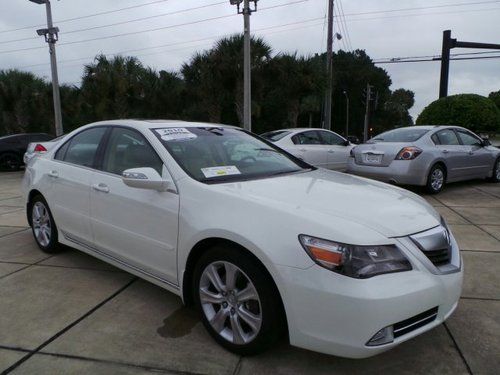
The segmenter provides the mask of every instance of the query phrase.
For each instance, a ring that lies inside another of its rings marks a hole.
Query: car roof
[[[200,122],[194,122],[178,120],[149,119],[148,119],[122,119],[118,120],[109,120],[97,122],[88,125],[96,125],[119,126],[127,126],[139,129],[148,128],[158,128],[163,127],[167,128],[184,127],[211,127],[238,128],[237,126],[233,126],[229,125]]]

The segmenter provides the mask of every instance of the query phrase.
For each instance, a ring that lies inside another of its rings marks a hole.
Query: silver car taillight
[[[395,159],[396,160],[412,160],[414,159],[422,153],[422,150],[417,147],[411,146],[409,147],[405,147],[400,150],[397,155]]]

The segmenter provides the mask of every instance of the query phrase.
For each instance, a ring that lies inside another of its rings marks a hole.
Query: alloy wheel
[[[46,247],[49,245],[51,238],[52,231],[50,217],[47,207],[41,202],[39,201],[33,205],[32,212],[32,220],[33,230],[37,241],[41,246]]]
[[[432,188],[436,191],[438,191],[442,188],[444,181],[444,174],[442,170],[438,168],[432,172],[431,177],[431,184]]]
[[[206,266],[201,275],[199,289],[200,300],[203,312],[211,326],[221,337],[234,344],[241,345],[251,342],[259,333],[262,323],[262,310],[258,292],[249,277],[238,266],[226,261],[216,261]]]

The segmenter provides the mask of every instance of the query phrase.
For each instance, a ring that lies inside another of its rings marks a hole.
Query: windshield
[[[290,131],[280,130],[276,131],[273,131],[262,134],[261,137],[262,137],[271,141],[274,142],[278,141],[287,135],[291,133]]]
[[[311,169],[312,167],[277,148],[241,130],[229,128],[215,127],[187,127],[185,128],[159,128],[151,129],[181,167],[193,178],[201,182],[210,183],[247,180],[297,172]]]
[[[429,131],[428,129],[416,128],[400,128],[385,132],[369,140],[368,143],[383,142],[414,142],[420,138]]]

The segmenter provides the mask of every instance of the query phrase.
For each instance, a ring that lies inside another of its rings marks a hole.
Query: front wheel
[[[500,182],[500,158],[498,158],[495,163],[494,166],[492,176],[490,179],[490,181],[496,183]]]
[[[427,192],[431,194],[435,194],[439,193],[443,189],[445,182],[446,177],[446,173],[444,167],[439,164],[435,164],[431,169],[428,175],[426,187]]]
[[[202,322],[213,338],[221,345],[232,352],[242,355],[249,355],[256,354],[265,350],[279,338],[285,325],[281,307],[275,286],[265,270],[255,259],[238,248],[218,246],[212,248],[203,255],[196,266],[194,277],[194,300],[201,315]]]
[[[58,234],[56,226],[46,201],[40,194],[39,196],[34,197],[30,204],[31,216],[31,224],[34,237],[37,244],[41,250],[47,253],[54,253],[59,252],[61,248],[58,242]]]

